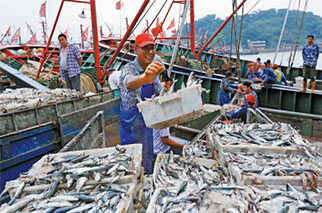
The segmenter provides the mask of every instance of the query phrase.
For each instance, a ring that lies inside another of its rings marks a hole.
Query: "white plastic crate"
[[[50,154],[43,156],[40,160],[36,162],[28,172],[28,174],[32,174],[32,175],[40,177],[47,174],[47,173],[51,168],[46,166],[46,159],[54,157],[62,157],[70,155],[75,155],[86,154],[92,156],[103,156],[114,153],[116,150],[114,146],[109,148],[103,148],[87,150],[83,150]],[[134,144],[130,145],[126,145],[126,153],[130,154],[133,158],[135,170],[135,174],[127,175],[120,178],[117,183],[122,184],[129,184],[133,183],[136,189],[138,178],[141,174],[142,148],[142,144]],[[10,196],[12,197],[21,183],[20,178],[7,182],[5,187],[9,192]],[[48,188],[51,184],[45,184],[38,186],[39,185],[33,186],[25,186],[23,195],[33,193],[36,191],[42,191]],[[93,180],[87,181],[86,185],[95,185],[101,183],[111,183],[114,179],[109,177],[110,178],[104,178],[97,182]],[[59,184],[58,188],[65,188],[67,184]]]
[[[203,108],[201,95],[202,91],[201,85],[196,85],[191,87],[179,90],[175,93],[164,96],[159,97],[149,100],[137,104],[139,110],[142,114],[147,127],[157,129],[161,129],[165,128],[181,123],[191,120],[195,119],[201,116],[203,112]]]

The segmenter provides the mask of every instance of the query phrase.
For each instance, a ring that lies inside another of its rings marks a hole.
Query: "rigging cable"
[[[303,13],[302,17],[299,31],[295,47],[293,56],[290,67],[288,67],[287,72],[288,73],[289,73],[292,67],[294,62],[297,49],[300,37],[301,31],[303,26],[304,18],[306,13],[307,7],[309,0],[306,0],[304,7]]]
[[[292,33],[292,45],[290,55],[288,59],[288,67],[290,66],[291,62],[291,60],[295,46],[294,43],[295,45],[295,32],[297,27],[299,15],[300,13],[300,8],[301,0],[299,0],[298,5],[297,13],[296,18],[295,24],[294,27],[294,33]]]
[[[225,37],[226,37],[231,30],[227,30],[219,39],[214,42],[213,43],[210,47],[211,48],[219,42]],[[250,12],[254,9],[261,0],[258,0],[252,7],[244,16],[244,18],[248,16]]]
[[[135,26],[132,31],[133,33],[135,30],[143,20],[147,14],[150,10],[152,6],[153,6],[156,1],[157,0],[154,0],[149,7],[145,12],[144,14]]]
[[[163,9],[168,0],[165,0],[164,4],[163,4],[158,12],[154,18],[145,31],[146,32],[147,32],[155,21],[159,15],[160,13]]]

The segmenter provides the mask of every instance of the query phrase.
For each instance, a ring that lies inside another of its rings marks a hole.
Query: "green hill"
[[[257,40],[266,41],[266,48],[271,48],[276,47],[287,10],[285,9],[269,9],[271,10],[259,11],[247,15],[243,20],[242,41],[242,47],[247,47],[247,40]],[[306,12],[304,20],[302,30],[299,42],[302,44],[306,42],[306,36],[309,34],[313,34],[317,38],[322,39],[322,17],[315,15],[311,12]],[[196,21],[195,20],[196,40],[199,41],[201,35],[204,35],[207,30],[208,32],[208,39],[217,30],[224,21],[223,19],[216,17],[216,15],[208,15]],[[289,13],[288,19],[284,33],[282,44],[292,44],[294,39],[296,40],[300,26],[302,16],[303,12],[291,11]],[[230,38],[231,20],[218,36],[214,40],[214,42],[218,41],[220,37],[228,31],[227,35],[217,43],[218,47],[220,41],[226,45],[226,46],[230,44]],[[297,13],[298,17],[297,25],[295,25]],[[197,32],[201,27],[201,33]],[[238,20],[242,19],[239,15]]]

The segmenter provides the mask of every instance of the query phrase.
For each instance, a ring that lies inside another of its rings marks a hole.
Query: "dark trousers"
[[[75,75],[77,76],[69,77],[68,75],[68,71],[64,71],[64,78],[66,82],[67,88],[71,89],[75,89],[76,91],[80,91],[80,74]]]
[[[304,81],[308,81],[307,80],[309,77],[311,80],[311,82],[314,82],[315,80],[315,74],[316,68],[314,65],[313,67],[307,66],[303,66],[303,73]]]

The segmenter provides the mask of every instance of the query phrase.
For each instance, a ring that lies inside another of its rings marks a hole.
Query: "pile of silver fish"
[[[43,90],[39,90],[30,88],[20,88],[16,89],[7,89],[2,93],[0,95],[0,109],[1,109],[0,113],[7,113],[12,111],[16,111],[45,105],[82,97],[81,93],[74,90],[66,89]]]
[[[153,187],[156,189],[163,189],[162,199],[158,199],[158,202],[155,203],[155,212],[182,212],[199,211],[202,205],[202,202],[205,198],[205,193],[210,186],[217,186],[222,183],[228,183],[230,178],[226,169],[219,167],[217,162],[213,160],[207,160],[211,163],[203,163],[192,157],[191,158],[185,157],[175,156],[171,154],[165,155],[161,153],[158,156],[156,167],[153,176]]]
[[[213,159],[212,151],[210,145],[208,145],[206,141],[200,141],[198,142],[193,144],[185,145],[183,149],[183,155],[193,156],[199,158]]]
[[[306,140],[302,138],[300,134],[288,124],[283,123],[279,124],[278,123],[266,124],[259,124],[255,123],[251,124],[245,124],[236,123],[232,124],[216,124],[212,130],[209,130],[215,135],[219,136],[219,140],[221,144],[226,145],[247,145],[251,144],[263,146],[276,146],[305,147],[309,147],[310,143]]]
[[[126,197],[130,186],[116,184],[122,179],[136,174],[135,164],[132,156],[125,152],[127,147],[117,147],[117,151],[103,156],[95,156],[84,154],[75,155],[71,154],[66,156],[58,157],[54,155],[48,155],[40,168],[32,168],[27,174],[23,174],[16,180],[7,182],[6,189],[16,189],[15,194],[9,203],[2,206],[0,212],[13,212],[19,210],[23,212],[29,211],[52,212],[116,212]],[[29,192],[36,192],[37,196]]]
[[[228,162],[235,165],[245,173],[249,172],[251,173],[252,171],[256,173],[260,172],[261,175],[276,176],[283,176],[289,174],[301,173],[301,171],[305,172],[306,170],[314,172],[318,175],[322,177],[322,157],[312,157],[304,156],[299,154],[293,153],[289,155],[283,154],[274,154],[252,153],[227,153]],[[292,172],[296,170],[298,172]]]

